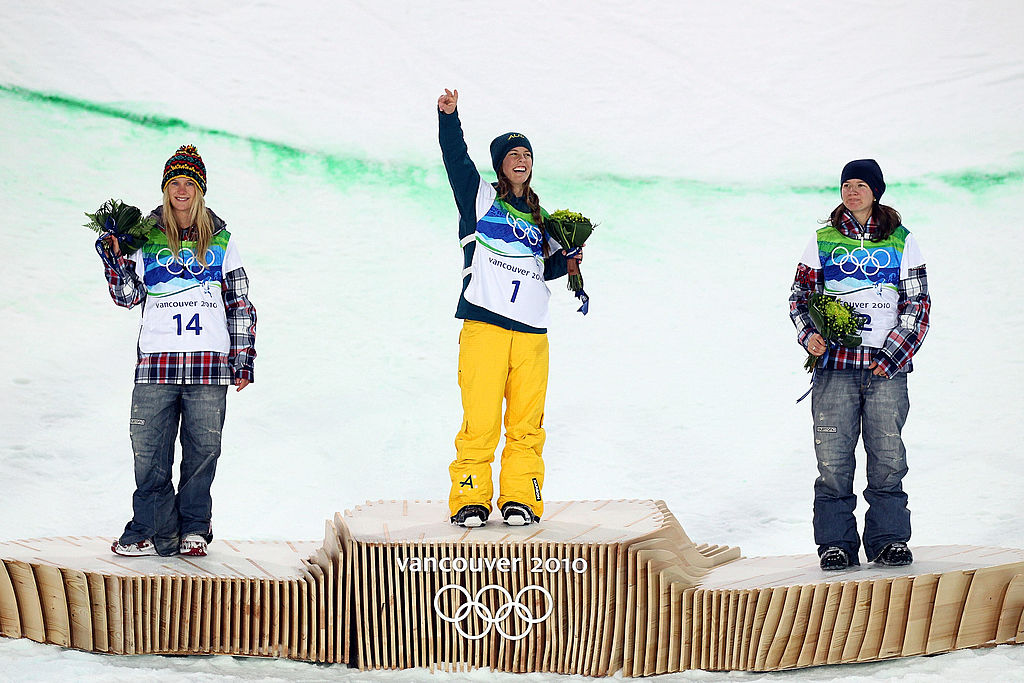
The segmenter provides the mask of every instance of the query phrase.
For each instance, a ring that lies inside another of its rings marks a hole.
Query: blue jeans
[[[853,491],[856,446],[862,433],[866,459],[867,486],[863,495],[869,506],[865,514],[863,539],[866,556],[872,562],[887,543],[909,541],[911,533],[910,514],[901,481],[907,472],[906,451],[900,434],[909,410],[906,372],[889,379],[875,376],[868,370],[819,371],[812,393],[812,410],[815,446],[819,475],[814,484],[814,537],[820,555],[828,546],[838,546],[848,551],[852,564],[859,564],[858,554],[860,545],[854,514],[857,499]]]
[[[227,385],[136,384],[133,393],[130,433],[134,456],[136,490],[133,496],[133,517],[120,538],[120,543],[129,544],[151,538],[160,555],[172,555],[178,552],[180,537],[196,532],[212,542],[212,499],[210,491],[221,449],[221,436],[225,415]],[[177,495],[172,482],[176,433],[180,431],[182,457]]]

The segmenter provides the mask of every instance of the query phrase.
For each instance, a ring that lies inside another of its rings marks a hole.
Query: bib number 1
[[[200,324],[199,314],[195,313],[192,317],[185,325],[183,331],[182,320],[182,316],[179,314],[174,315],[173,317],[177,325],[177,335],[181,336],[185,330],[194,332],[195,335],[200,335],[202,328]]]

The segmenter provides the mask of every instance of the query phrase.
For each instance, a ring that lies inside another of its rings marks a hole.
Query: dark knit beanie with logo
[[[869,186],[876,201],[880,199],[886,188],[881,168],[874,159],[862,159],[852,161],[846,164],[842,171],[841,178],[841,184],[851,179],[857,179],[865,181]]]
[[[207,176],[205,164],[194,145],[181,145],[173,156],[168,159],[165,165],[161,186],[161,192],[171,180],[182,177],[192,179],[197,185],[204,196],[207,189]]]
[[[490,143],[490,151],[492,162],[492,166],[496,173],[500,176],[500,168],[505,157],[512,148],[523,146],[533,154],[532,145],[525,135],[517,132],[509,132],[498,136]]]

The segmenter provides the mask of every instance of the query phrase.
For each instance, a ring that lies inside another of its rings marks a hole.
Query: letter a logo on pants
[[[473,481],[473,475],[468,475],[465,479],[460,482],[460,488],[467,486],[472,489],[475,488]]]

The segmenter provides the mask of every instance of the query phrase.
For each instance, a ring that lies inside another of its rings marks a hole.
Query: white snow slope
[[[0,539],[118,533],[129,516],[133,479],[127,426],[138,314],[112,306],[82,213],[112,196],[148,209],[158,204],[162,164],[180,143],[197,143],[209,169],[208,204],[226,219],[242,250],[259,316],[256,384],[232,395],[214,496],[218,538],[315,539],[331,514],[371,498],[444,498],[460,411],[456,371],[458,322],[452,317],[460,285],[455,209],[437,150],[435,100],[444,87],[457,87],[468,144],[480,168],[489,173],[488,141],[507,129],[523,130],[536,148],[535,186],[547,209],[576,208],[599,220],[583,269],[593,304],[585,319],[560,281],[552,287],[551,370],[546,416],[547,498],[663,498],[696,541],[740,545],[747,556],[813,552],[810,523],[814,463],[808,403],[793,405],[809,381],[788,315],[787,296],[796,261],[817,224],[838,202],[839,169],[851,158],[878,158],[890,183],[884,201],[900,210],[926,254],[934,303],[931,329],[910,379],[912,410],[905,432],[915,544],[1024,545],[1021,448],[1023,308],[1013,296],[1019,279],[1024,147],[1019,128],[1024,95],[1024,6],[1019,2],[560,2],[210,2],[191,6],[3,1],[0,46],[0,226],[4,247],[0,280]],[[321,680],[491,680],[490,672],[430,675],[427,671],[363,672],[284,661],[101,656],[0,638],[0,680]],[[1024,646],[770,675],[686,673],[684,680],[1024,680]],[[554,677],[504,675],[506,681],[540,681]]]

